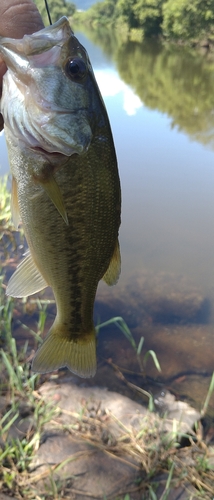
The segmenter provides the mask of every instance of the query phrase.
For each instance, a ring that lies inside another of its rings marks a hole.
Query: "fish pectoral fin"
[[[121,259],[119,243],[118,238],[117,240],[113,254],[108,268],[102,279],[110,286],[115,285],[117,282],[119,278],[121,270]]]
[[[18,227],[21,219],[20,218],[19,208],[18,201],[18,195],[17,184],[16,180],[13,175],[12,177],[12,181],[11,196],[11,210],[12,218],[14,225],[15,229],[18,230]]]
[[[63,367],[67,367],[73,373],[83,378],[88,378],[94,376],[96,372],[96,337],[94,328],[89,334],[75,335],[71,337],[65,336],[65,334],[60,327],[55,325],[56,320],[52,327],[42,345],[37,351],[32,364],[32,371],[38,373],[45,373],[53,371]]]
[[[24,260],[18,265],[16,270],[13,274],[8,283],[6,290],[7,295],[14,297],[25,297],[33,294],[40,291],[48,286],[48,285],[42,276],[37,268],[31,255],[29,249],[25,255]]]
[[[53,203],[67,225],[69,225],[68,219],[61,192],[59,187],[53,175],[49,173],[48,178],[48,179],[44,181],[40,181],[40,183]]]

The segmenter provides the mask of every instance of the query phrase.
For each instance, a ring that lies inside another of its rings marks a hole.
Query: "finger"
[[[44,26],[41,16],[33,0],[0,0],[0,36],[4,36],[14,38],[22,38],[26,34],[30,34],[43,28]],[[0,56],[0,98],[2,91],[2,78],[7,69],[5,64]],[[1,114],[0,116],[0,132],[3,127],[3,119]]]
[[[0,0],[0,35],[15,38],[22,38],[26,34],[30,34],[43,28],[44,26],[41,16],[33,0]]]

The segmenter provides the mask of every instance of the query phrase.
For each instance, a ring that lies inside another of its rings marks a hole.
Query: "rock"
[[[133,468],[131,461],[126,463],[125,460],[120,460],[109,454],[95,445],[76,439],[70,435],[65,435],[58,433],[50,434],[46,438],[45,443],[42,444],[38,452],[38,457],[37,468],[35,472],[35,477],[47,471],[47,477],[35,486],[41,491],[46,487],[50,486],[49,478],[51,466],[59,464],[65,460],[65,465],[61,466],[59,472],[53,470],[51,476],[52,480],[64,482],[65,486],[68,481],[71,481],[72,491],[77,492],[79,497],[85,500],[88,492],[92,498],[108,496],[108,495],[117,494],[118,490],[123,489],[127,485],[134,484],[138,472],[138,468],[133,462]],[[48,467],[44,465],[38,468],[39,463],[42,464],[47,463]]]
[[[8,432],[7,440],[10,441],[12,438],[12,440],[17,439],[21,440],[22,439],[26,436],[30,429],[32,430],[34,426],[34,421],[32,417],[26,417],[24,418],[18,417],[16,421],[12,424]]]
[[[58,407],[58,411],[50,422],[46,424],[39,449],[31,465],[31,478],[35,485],[35,491],[42,493],[51,487],[51,482],[61,483],[64,492],[72,492],[72,499],[85,500],[89,495],[91,499],[116,498],[123,497],[131,490],[131,500],[142,500],[142,490],[135,485],[141,483],[145,477],[145,470],[148,474],[150,465],[149,451],[153,447],[158,450],[161,445],[161,435],[173,427],[173,420],[169,426],[170,418],[183,417],[183,411],[189,410],[186,404],[182,409],[168,393],[164,403],[168,410],[167,426],[163,427],[163,421],[158,415],[149,412],[146,408],[124,396],[98,387],[86,387],[81,381],[77,386],[75,377],[70,376],[65,379],[54,380],[44,383],[39,392],[45,401],[52,401],[54,405]],[[173,500],[178,497],[172,495],[169,499]],[[162,492],[157,498],[161,498]],[[187,428],[185,423],[185,433]]]
[[[207,458],[208,464],[210,469],[214,470],[214,446],[209,446],[208,449]]]
[[[9,496],[5,494],[0,492],[0,500],[17,500],[17,498]]]
[[[20,401],[18,405],[16,410],[12,411],[9,415],[9,417],[5,420],[4,425],[11,421],[16,414],[18,416],[9,428],[7,432],[7,441],[10,441],[14,439],[22,439],[26,436],[30,429],[33,430],[34,423],[33,414],[33,408],[21,401]],[[9,408],[4,407],[4,414]]]
[[[169,491],[167,493],[167,497],[166,495],[167,500],[199,500],[199,498],[196,490],[192,486],[191,484],[187,483],[182,486],[171,486]],[[159,486],[158,486],[156,491],[155,492],[157,500],[161,500],[164,498],[163,496],[165,492],[165,488],[168,477],[166,474],[156,477],[156,481],[159,481]]]
[[[170,433],[172,432],[182,436],[182,434],[192,434],[193,428],[197,421],[199,421],[201,417],[200,413],[195,409],[191,407],[188,403],[181,401],[176,400],[175,396],[168,391],[164,390],[158,395],[154,399],[154,403],[159,413],[164,419],[164,423],[163,427],[166,431]]]
[[[129,324],[129,326],[133,328],[143,321],[166,324],[195,323],[207,323],[210,315],[210,302],[203,294],[201,290],[187,281],[184,276],[167,273],[153,273],[145,271],[140,273],[136,276],[132,276],[127,284],[119,286],[110,291],[103,287],[100,288],[97,296],[97,302],[95,310],[99,311],[99,305],[106,310],[108,317],[121,315]],[[102,322],[106,319],[104,315]]]
[[[102,430],[107,428],[110,433],[117,439],[124,433],[124,428],[128,432],[134,429],[138,431],[141,425],[142,419],[149,414],[147,409],[143,406],[133,401],[127,397],[100,387],[88,387],[84,385],[76,385],[75,377],[69,376],[62,379],[62,383],[52,382],[47,382],[42,385],[40,389],[40,393],[43,398],[57,402],[57,406],[62,410],[58,421],[69,425],[76,422],[78,415],[82,415],[82,422],[84,425],[84,419],[93,423],[93,418],[100,422]],[[156,417],[151,414],[151,419]]]
[[[2,396],[0,396],[0,414],[2,414],[5,410],[5,409],[8,404],[8,399],[6,397]]]
[[[61,411],[54,424],[46,424],[41,445],[32,464],[34,481],[42,475],[49,475],[50,467],[53,467],[52,479],[66,482],[71,480],[73,492],[78,492],[78,499],[85,500],[88,492],[90,493],[90,498],[103,498],[104,496],[115,495],[131,486],[134,488],[136,480],[139,474],[139,462],[124,452],[121,457],[117,443],[122,436],[126,442],[129,442],[132,429],[139,430],[142,420],[147,414],[147,410],[140,405],[119,394],[98,388],[80,387],[76,386],[70,377],[61,384],[47,382],[40,388],[40,393],[47,401],[53,397]],[[44,487],[48,487],[49,481],[48,476],[38,481],[36,487],[42,492]],[[57,465],[65,460],[65,465],[61,467],[59,472],[54,470]],[[115,454],[107,453],[114,448]],[[134,498],[141,500],[138,493]]]

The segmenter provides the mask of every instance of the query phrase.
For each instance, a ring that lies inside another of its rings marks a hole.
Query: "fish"
[[[56,317],[42,344],[37,351],[32,363],[32,372],[45,373],[64,367],[83,378],[92,377],[96,372],[96,335],[93,317],[94,304],[98,283],[102,279],[110,286],[117,283],[121,268],[120,248],[118,238],[121,216],[121,192],[116,153],[108,115],[86,50],[76,38],[66,17],[63,17],[54,24],[21,39],[0,37],[0,54],[8,69],[3,79],[3,87],[0,109],[4,119],[4,128],[12,177],[11,204],[12,217],[16,228],[22,222],[28,246],[27,252],[8,282],[6,294],[13,297],[24,297],[38,292],[48,286],[52,288],[56,303]]]

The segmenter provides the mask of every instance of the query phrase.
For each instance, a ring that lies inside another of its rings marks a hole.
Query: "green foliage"
[[[52,21],[53,23],[57,21],[60,17],[65,16],[69,17],[73,15],[75,11],[76,8],[74,4],[68,1],[64,0],[48,0],[48,4],[51,16]],[[49,26],[49,23],[44,0],[34,0],[35,3],[42,16],[44,24]]]
[[[162,13],[162,7],[165,0],[138,0],[135,4],[133,10],[134,10],[135,16],[138,21],[139,25],[143,30],[146,38],[153,35],[157,35],[161,33]]]
[[[112,25],[115,19],[115,0],[106,0],[103,2],[99,2],[91,6],[91,7],[88,11],[80,12],[76,12],[74,16],[74,20],[76,23],[84,19],[84,23],[88,24],[96,30],[106,25]]]
[[[169,0],[163,4],[163,22],[162,26],[164,35],[168,37],[187,40],[190,39],[197,39],[207,35],[208,32],[212,30],[212,26],[214,19],[214,0],[192,0],[190,3],[189,0]]]
[[[178,129],[187,133],[193,140],[197,140],[204,144],[210,144],[213,148],[213,136],[214,118],[213,114],[214,102],[213,88],[214,72],[214,64],[193,50],[186,48],[166,46],[164,49],[158,44],[144,43],[143,45],[135,44],[124,44],[117,47],[117,52],[114,57],[117,63],[117,68],[123,81],[132,87],[134,91],[145,105],[151,109],[157,109],[161,112],[167,114],[171,119],[171,127],[177,126]]]
[[[95,4],[87,11],[75,16],[76,21],[82,20],[85,24],[90,24],[92,28],[97,29],[101,26],[114,26],[117,31],[122,32],[126,32],[128,38],[137,39],[161,33],[162,11],[162,5],[164,0],[105,0],[106,1]]]
[[[213,32],[214,10],[214,0],[176,0],[105,0],[93,5],[88,11],[77,14],[76,19],[90,25],[92,28],[97,29],[101,26],[113,26],[115,30],[121,33],[126,33],[126,39],[137,40],[149,37],[162,35],[168,38],[187,40],[197,40]]]
[[[135,7],[136,1],[134,0],[118,0],[115,5],[115,17],[118,21],[118,23],[125,23],[127,24],[129,28],[137,28],[139,25],[136,16],[135,11]]]
[[[105,54],[113,60],[122,80],[132,88],[146,107],[166,114],[170,119],[170,125],[187,134],[193,140],[214,148],[214,95],[213,91],[214,77],[214,62],[212,54],[208,57],[201,55],[192,48],[168,43],[162,44],[155,41],[145,41],[140,44],[125,41],[122,36],[115,31],[107,30],[92,30],[84,27],[84,31],[89,39],[101,47]]]

